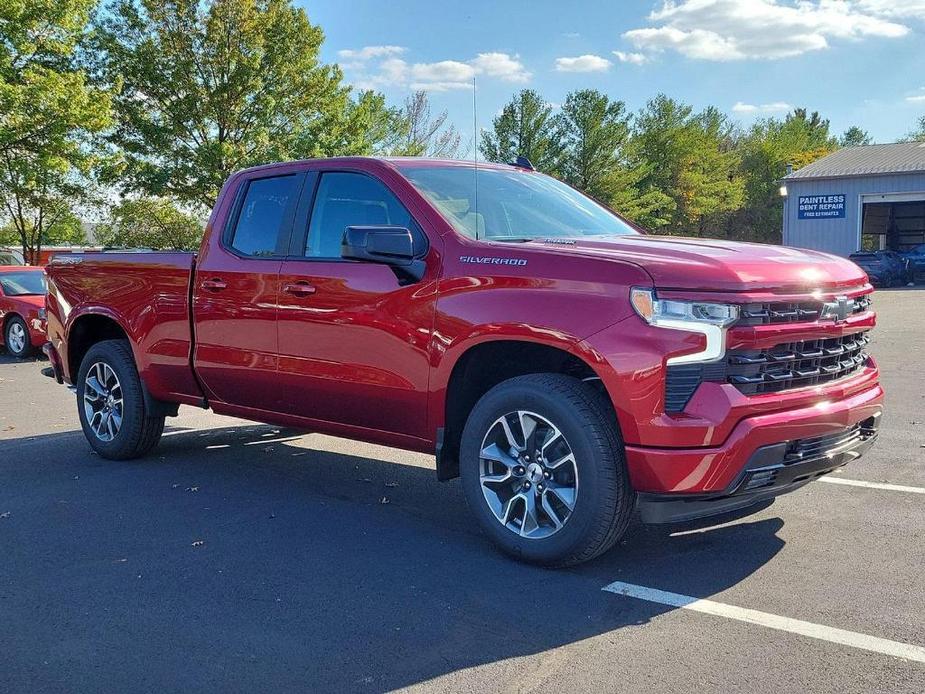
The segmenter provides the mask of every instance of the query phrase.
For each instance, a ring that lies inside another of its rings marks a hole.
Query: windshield
[[[494,169],[478,169],[476,187],[476,168],[459,166],[435,167],[402,167],[402,172],[425,197],[438,208],[459,233],[473,238],[495,240],[527,240],[535,238],[626,235],[640,233],[614,213],[569,186],[543,174]]]
[[[6,296],[35,295],[40,295],[45,294],[46,288],[44,272],[32,271],[30,272],[12,272],[0,274],[0,286]]]

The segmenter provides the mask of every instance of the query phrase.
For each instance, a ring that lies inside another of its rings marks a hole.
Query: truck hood
[[[863,286],[867,281],[865,273],[850,260],[817,251],[761,244],[708,239],[644,235],[628,235],[603,238],[576,239],[574,245],[556,245],[564,250],[587,255],[610,257],[639,265],[651,276],[657,288],[670,290],[799,292]]]

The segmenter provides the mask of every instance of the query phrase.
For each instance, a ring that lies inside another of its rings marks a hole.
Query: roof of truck
[[[397,169],[413,167],[451,167],[497,169],[513,171],[530,171],[527,169],[513,165],[490,162],[467,160],[420,157],[377,157],[351,156],[349,157],[338,157],[296,160],[271,163],[247,168],[237,172],[246,171],[265,170],[301,164],[328,162],[345,164],[358,163],[380,162]]]

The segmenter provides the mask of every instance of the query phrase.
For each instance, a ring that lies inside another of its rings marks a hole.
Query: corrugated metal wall
[[[862,195],[885,193],[925,193],[925,174],[907,174],[816,180],[791,180],[787,182],[788,195],[784,205],[783,240],[785,245],[819,250],[845,256],[857,250],[859,229],[860,199]],[[846,216],[842,219],[798,219],[798,200],[799,196],[846,194]]]

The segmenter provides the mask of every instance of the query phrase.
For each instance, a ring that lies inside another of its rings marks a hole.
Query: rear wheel
[[[31,339],[26,325],[23,319],[18,316],[14,316],[7,321],[4,337],[4,342],[8,352],[13,356],[19,358],[27,357],[31,353],[32,349]]]
[[[539,374],[513,378],[491,389],[475,405],[464,430],[460,451],[461,475],[467,499],[482,528],[502,550],[522,560],[548,566],[567,566],[589,560],[610,548],[625,531],[633,508],[634,497],[628,481],[617,427],[597,391],[579,380],[559,374]]]
[[[96,344],[88,350],[79,369],[77,381],[78,412],[83,431],[92,448],[104,458],[119,460],[141,457],[155,447],[162,434],[165,420],[164,416],[150,416],[146,409],[143,389],[129,344],[120,340],[108,340]]]

